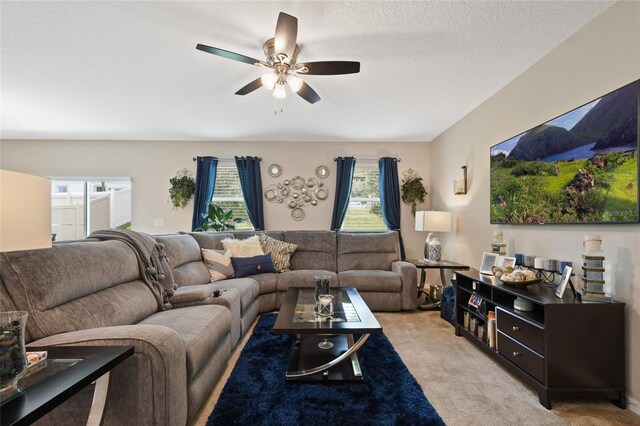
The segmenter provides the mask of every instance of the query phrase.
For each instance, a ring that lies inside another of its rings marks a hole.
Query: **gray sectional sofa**
[[[244,278],[235,278],[209,283],[209,272],[202,259],[200,248],[221,249],[223,238],[247,238],[255,233],[184,233],[155,236],[156,241],[163,244],[172,275],[177,287],[169,299],[173,309],[161,310],[154,296],[144,281],[134,251],[121,241],[88,240],[56,244],[50,249],[2,253],[0,265],[0,309],[29,311],[26,340],[32,346],[67,345],[134,345],[135,354],[112,371],[103,425],[135,424],[185,425],[194,417],[225,369],[234,347],[259,314],[278,309],[288,286],[314,286],[314,276],[320,273],[330,274],[332,286],[356,287],[373,311],[411,310],[416,308],[416,270],[413,265],[399,260],[398,239],[396,232],[358,233],[323,231],[266,231],[268,236],[299,245],[291,260],[291,271],[281,273],[266,273]],[[41,424],[68,424],[85,422],[91,400],[91,388],[56,409],[41,420]],[[214,290],[221,290],[221,296],[213,297]]]

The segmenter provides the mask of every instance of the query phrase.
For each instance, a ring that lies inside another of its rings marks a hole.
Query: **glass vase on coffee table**
[[[0,312],[0,357],[2,360],[0,363],[0,393],[7,390],[16,388],[18,380],[25,372],[27,365],[27,360],[24,335],[28,313],[21,311],[10,311],[8,312]]]
[[[321,294],[318,296],[317,313],[321,318],[330,318],[333,314],[333,296],[330,294]],[[328,350],[334,347],[334,344],[327,339],[329,338],[324,338],[323,342],[317,343],[319,348]]]

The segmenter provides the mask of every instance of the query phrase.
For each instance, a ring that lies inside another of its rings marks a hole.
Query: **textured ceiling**
[[[604,1],[434,2],[345,2],[321,1],[287,2],[36,2],[1,2],[1,137],[9,139],[218,140],[311,141],[429,141],[467,114],[613,3]],[[194,49],[198,42],[262,59],[262,43],[273,35],[280,10],[295,16],[299,19],[298,43],[301,47],[299,61],[360,60],[361,73],[353,75],[304,77],[323,99],[313,106],[291,93],[284,102],[284,114],[274,115],[274,98],[264,88],[244,97],[233,95],[236,90],[262,74],[260,68],[214,56]]]

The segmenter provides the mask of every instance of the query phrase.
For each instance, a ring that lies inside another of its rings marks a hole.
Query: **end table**
[[[445,260],[437,261],[430,261],[426,259],[408,259],[404,261],[411,263],[416,266],[416,268],[420,269],[421,274],[417,289],[419,298],[422,293],[426,294],[428,304],[418,305],[418,309],[423,310],[434,308],[439,308],[441,302],[438,300],[429,300],[429,294],[424,291],[424,287],[426,276],[426,269],[439,269],[441,283],[444,287],[446,284],[446,280],[444,274],[445,269],[456,270],[470,270],[469,266]]]

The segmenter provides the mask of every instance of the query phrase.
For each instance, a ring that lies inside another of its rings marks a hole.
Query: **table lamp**
[[[52,244],[51,225],[51,188],[50,179],[6,170],[0,170],[0,252],[5,252],[31,249],[50,248]]]
[[[451,231],[451,212],[435,211],[417,211],[415,217],[415,231],[427,231],[429,233],[425,241],[424,253],[426,258],[431,261],[441,261],[441,244],[436,237],[433,237],[433,232],[447,232]]]

